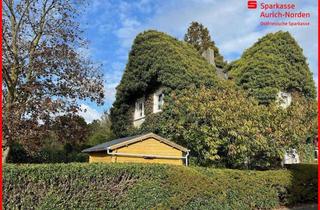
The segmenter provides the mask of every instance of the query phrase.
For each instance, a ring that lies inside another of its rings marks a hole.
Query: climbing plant
[[[164,87],[165,96],[173,90],[183,89],[191,85],[199,86],[204,85],[210,87],[216,86],[217,80],[214,66],[210,65],[190,44],[180,41],[164,33],[151,30],[140,34],[135,39],[132,48],[129,54],[129,59],[121,81],[117,88],[116,99],[111,110],[112,131],[118,136],[124,136],[130,134],[135,130],[132,125],[134,103],[137,98],[145,95],[152,91],[160,85]]]
[[[232,76],[233,81],[222,81],[216,77],[215,68],[202,58],[195,48],[186,42],[182,42],[163,33],[155,31],[147,31],[137,36],[130,52],[128,62],[122,80],[117,88],[116,99],[111,110],[112,131],[118,136],[126,136],[149,132],[153,132],[170,139],[190,149],[196,163],[202,165],[217,165],[234,168],[260,168],[264,169],[280,166],[285,151],[290,148],[301,148],[307,138],[313,138],[317,128],[317,106],[314,97],[315,91],[311,73],[301,50],[289,33],[280,32],[266,36],[270,38],[263,38],[244,53],[241,59],[231,64],[228,69]],[[145,97],[145,122],[138,128],[133,128],[133,117],[135,102],[139,97]],[[152,113],[152,93],[160,87],[164,90],[165,102],[161,113]],[[278,90],[290,91],[293,97],[292,104],[286,109],[282,108],[274,99]],[[277,51],[290,47],[296,49],[283,53]],[[258,52],[265,49],[266,53]],[[284,40],[278,43],[279,38]],[[262,59],[256,56],[260,54]]]
[[[314,138],[314,132],[317,127],[317,105],[314,100],[307,99],[298,93],[293,93],[294,100],[290,107],[284,109],[273,102],[269,106],[259,105],[258,101],[252,97],[249,97],[245,91],[240,90],[231,83],[217,88],[195,87],[178,91],[173,91],[164,108],[163,114],[156,118],[152,117],[147,118],[141,129],[145,132],[150,131],[158,133],[171,139],[191,150],[191,156],[195,157],[197,163],[201,165],[216,165],[234,168],[258,168],[262,169],[280,167],[285,151],[290,148],[295,148],[299,149],[306,144],[306,138]]]
[[[280,31],[278,32],[268,34],[260,39],[251,47],[244,52],[240,59],[230,64],[227,68],[230,78],[235,80],[236,83],[244,89],[248,91],[251,96],[255,96],[261,104],[268,104],[276,99],[277,94],[280,90],[289,92],[296,91],[302,93],[305,97],[314,98],[316,95],[315,85],[307,62],[302,50],[294,38],[287,32]]]

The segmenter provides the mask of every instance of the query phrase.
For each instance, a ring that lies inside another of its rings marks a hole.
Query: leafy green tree
[[[298,148],[304,144],[308,136],[312,134],[313,128],[316,127],[317,112],[316,105],[313,100],[309,100],[299,95],[298,93],[294,94],[294,102],[289,108],[284,109],[273,103],[268,106],[259,105],[257,100],[252,97],[248,97],[247,93],[243,90],[239,90],[231,83],[219,88],[192,88],[179,91],[174,91],[171,96],[167,100],[162,114],[157,117],[147,117],[145,123],[142,125],[140,133],[153,131],[191,149],[191,156],[195,157],[198,164],[203,165],[210,165],[223,166],[233,168],[258,168],[263,169],[276,167],[280,166],[285,151],[290,148]]]
[[[31,159],[28,153],[23,146],[17,143],[14,143],[12,146],[12,147],[8,156],[8,158],[7,162],[12,163],[26,163],[30,162],[30,158]]]
[[[211,47],[214,51],[215,63],[217,67],[223,68],[226,64],[222,55],[220,55],[219,50],[215,45],[214,41],[211,40],[211,37],[209,33],[209,30],[201,24],[197,22],[192,22],[189,27],[186,34],[185,33],[184,41],[188,42],[189,43],[194,47],[195,47],[197,51],[201,54],[206,50]]]
[[[87,144],[92,146],[114,139],[115,137],[111,129],[111,122],[110,117],[108,112],[105,112],[103,116],[102,116],[100,120],[96,120],[89,124],[90,134],[87,141]]]
[[[230,64],[227,69],[229,72],[229,78],[234,79],[237,84],[249,92],[250,96],[255,96],[261,104],[268,104],[276,99],[277,94],[280,90],[283,91],[292,92],[296,91],[301,93],[306,97],[315,98],[316,94],[315,85],[308,64],[301,48],[289,32],[284,32],[280,31],[275,33],[271,33],[258,40],[253,46],[244,52],[240,59]]]

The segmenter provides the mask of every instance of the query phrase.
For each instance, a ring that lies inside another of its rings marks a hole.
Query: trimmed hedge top
[[[288,170],[260,171],[251,171],[194,167],[142,164],[43,164],[41,165],[4,165],[3,190],[3,209],[10,209],[271,209],[283,205],[317,201],[317,165],[298,165]]]
[[[131,125],[132,119],[130,114],[128,114],[130,106],[134,103],[134,100],[153,90],[160,85],[164,87],[167,95],[172,90],[183,89],[191,85],[200,86],[200,85],[213,86],[217,83],[216,71],[213,65],[211,65],[189,44],[178,40],[164,33],[151,30],[139,34],[135,39],[130,53],[128,62],[121,81],[117,88],[116,99],[111,110],[112,129],[117,136],[126,136]]]

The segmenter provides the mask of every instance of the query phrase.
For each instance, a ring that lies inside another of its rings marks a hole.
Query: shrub
[[[43,149],[33,157],[33,161],[37,163],[63,163],[67,161],[66,154],[67,153],[63,150],[50,148],[45,148]]]
[[[33,156],[31,161],[29,162],[38,163],[61,163],[80,162],[86,162],[88,159],[88,155],[80,152],[81,151],[76,151],[68,152],[64,150],[59,149],[47,148],[42,149],[37,155]]]
[[[21,144],[17,143],[13,143],[9,151],[10,151],[8,156],[8,160],[6,160],[10,163],[26,163],[30,162],[31,157],[30,156],[26,150]]]
[[[291,199],[294,203],[295,201],[302,202],[312,202],[317,201],[318,195],[317,191],[318,189],[318,181],[317,183],[318,175],[317,171],[318,169],[318,164],[299,164],[295,165],[287,165],[287,168],[293,171],[291,180],[293,184],[291,188]]]
[[[228,169],[214,169],[210,168],[139,164],[53,164],[31,165],[4,165],[3,192],[3,209],[153,209],[270,209],[282,205],[291,205],[296,203],[317,201],[317,165],[310,165],[294,166],[286,170],[262,171],[244,171]]]
[[[299,148],[306,144],[307,137],[312,134],[317,126],[317,105],[313,100],[309,100],[301,96],[297,93],[293,94],[294,99],[291,106],[286,109],[279,107],[275,102],[267,106],[261,105],[252,97],[248,97],[247,93],[234,86],[231,81],[229,85],[226,81],[225,85],[216,88],[198,87],[187,88],[183,90],[173,91],[166,101],[161,115],[153,115],[147,116],[140,129],[140,133],[151,132],[157,133],[191,150],[191,156],[195,157],[195,163],[204,166],[223,166],[231,168],[267,169],[280,167],[285,151],[290,148]]]

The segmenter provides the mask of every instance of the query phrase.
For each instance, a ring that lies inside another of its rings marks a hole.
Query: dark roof
[[[173,147],[185,152],[189,151],[189,150],[175,143],[161,137],[155,134],[151,133],[147,133],[147,134],[136,135],[134,136],[116,139],[111,141],[100,144],[84,150],[81,152],[88,153],[93,152],[106,151],[108,148],[113,147],[110,149],[114,149],[118,147],[123,146],[127,142],[128,144],[133,143],[137,141],[152,137],[156,139]]]
[[[121,138],[112,140],[113,141],[104,142],[106,143],[99,144],[90,148],[88,148],[82,151],[83,152],[93,152],[102,151],[106,151],[108,147],[121,143],[134,139],[138,137],[140,137],[146,134],[142,134],[140,135],[136,135],[134,136]]]

